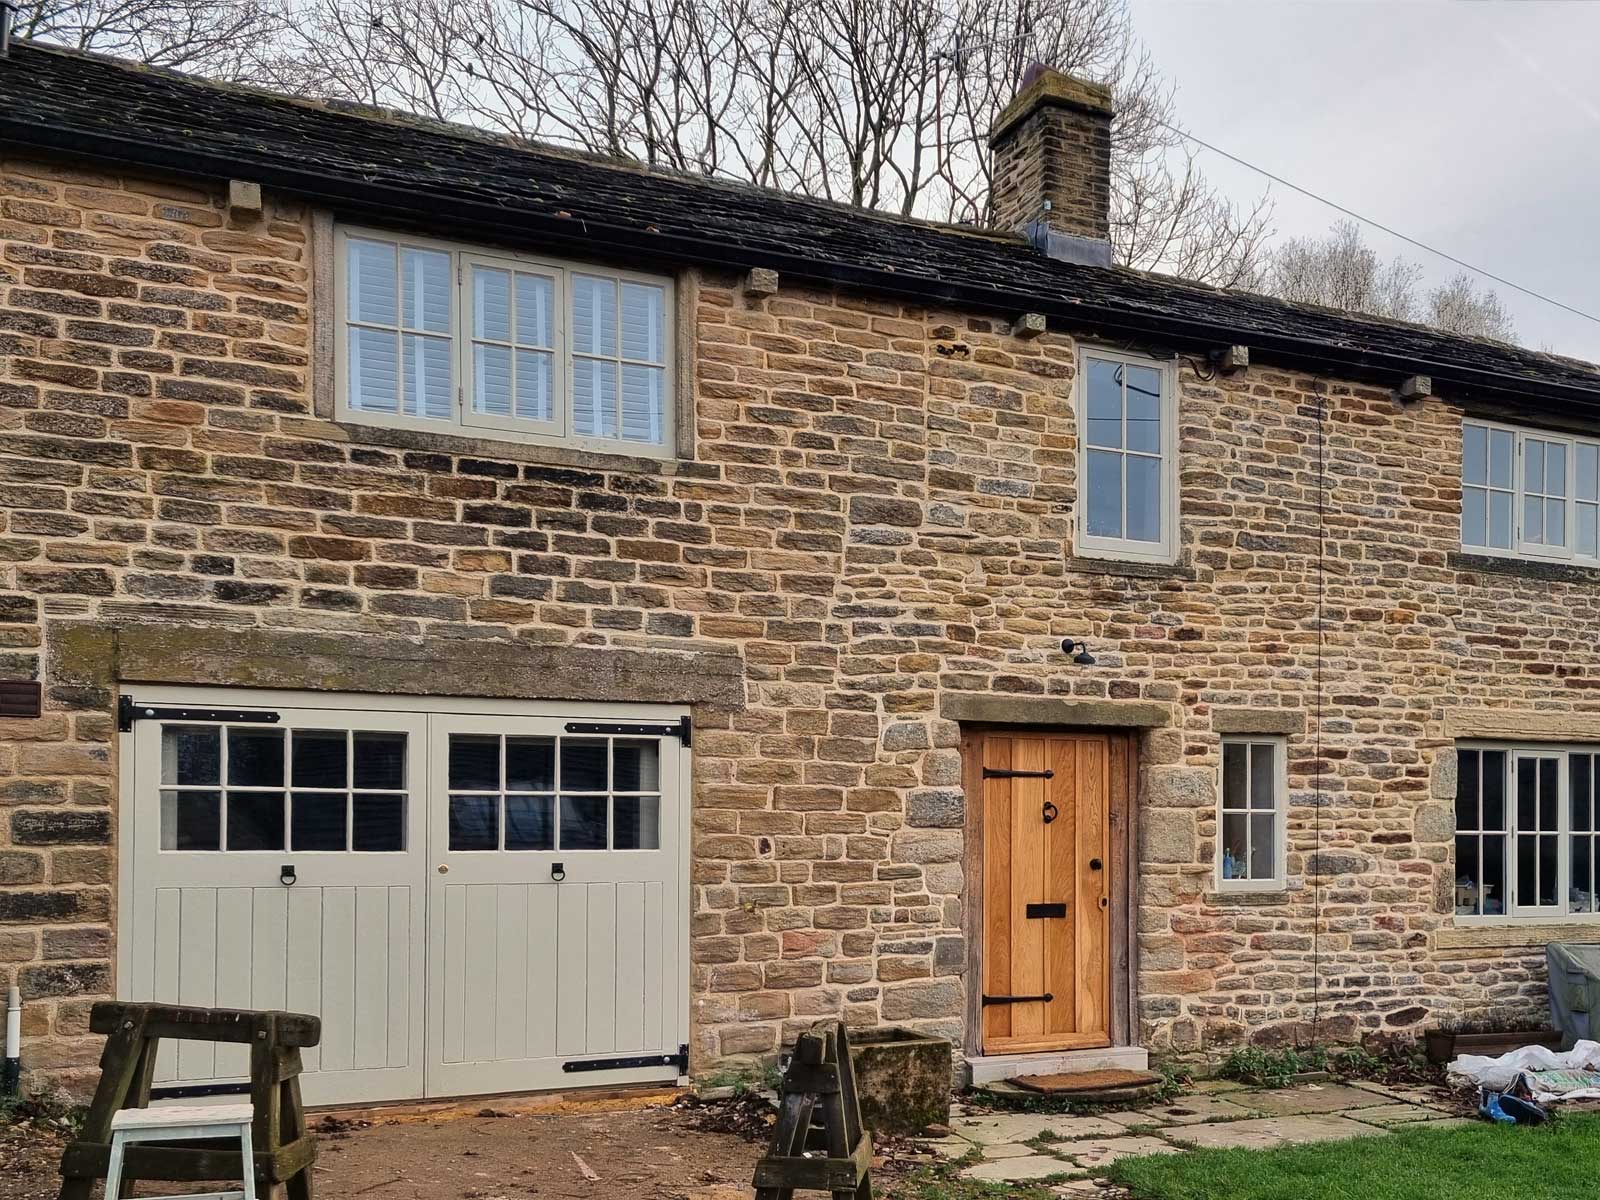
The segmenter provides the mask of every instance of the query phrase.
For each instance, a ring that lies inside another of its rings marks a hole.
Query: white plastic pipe
[[[6,1020],[5,1060],[0,1069],[0,1094],[15,1095],[19,1090],[20,1080],[21,1024],[21,1004],[19,988],[11,986],[8,993]]]

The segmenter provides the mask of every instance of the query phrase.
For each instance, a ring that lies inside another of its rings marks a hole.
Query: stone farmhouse
[[[88,1006],[104,997],[315,1011],[325,1025],[306,1088],[315,1103],[671,1080],[760,1063],[821,1016],[943,1033],[976,1080],[1036,1067],[1220,1055],[1234,1045],[1408,1037],[1445,1018],[1538,1014],[1547,941],[1595,938],[1600,734],[1600,370],[1571,360],[1112,268],[1106,239],[1111,105],[1105,90],[1046,71],[1033,77],[993,131],[1001,231],[937,226],[19,44],[0,68],[0,982],[21,987],[28,1078],[81,1087],[95,1072]],[[243,1060],[199,1044],[162,1059],[157,1084],[193,1094],[240,1075]]]

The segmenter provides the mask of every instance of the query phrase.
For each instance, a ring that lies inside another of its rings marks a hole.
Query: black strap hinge
[[[562,1064],[563,1072],[572,1073],[643,1068],[665,1066],[676,1066],[679,1074],[687,1074],[689,1048],[687,1043],[682,1043],[675,1055],[644,1055],[589,1059],[569,1060]]]
[[[686,715],[671,724],[646,724],[634,722],[610,721],[571,721],[566,723],[565,732],[576,734],[596,734],[650,736],[670,736],[679,738],[682,744],[687,747],[692,745],[692,720]]]
[[[982,1006],[1018,1004],[1023,1003],[1043,1002],[1048,1003],[1054,999],[1052,992],[1038,995],[982,995]]]
[[[1053,779],[1054,775],[1053,769],[1047,769],[1040,771],[1019,770],[985,767],[982,771],[982,777],[986,779],[997,778],[1034,778]]]
[[[280,721],[280,714],[272,711],[180,706],[161,706],[139,703],[130,696],[122,695],[117,703],[118,731],[130,733],[135,722],[144,719],[174,720],[208,722],[275,724]]]

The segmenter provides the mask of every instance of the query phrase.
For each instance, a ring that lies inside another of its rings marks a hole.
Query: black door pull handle
[[[1059,815],[1059,810],[1053,802],[1045,801],[1042,814],[1044,823],[1047,824],[1052,823]]]
[[[566,874],[563,862],[554,862],[551,867],[551,876],[554,881],[559,882],[564,880]]]
[[[296,882],[296,868],[291,864],[285,864],[280,867],[280,883],[284,886],[293,886]]]

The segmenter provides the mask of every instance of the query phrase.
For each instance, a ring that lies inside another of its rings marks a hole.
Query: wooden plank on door
[[[1011,851],[1012,880],[1010,914],[1012,955],[1011,984],[1014,995],[1043,995],[1046,991],[1044,922],[1027,918],[1027,904],[1047,901],[1045,893],[1045,855],[1043,814],[1048,781],[1037,776],[1046,769],[1046,742],[1041,738],[1014,738],[1012,754],[1013,769],[1033,774],[1012,778]],[[1010,1003],[1013,1037],[1035,1037],[1045,1033],[1043,1002]]]
[[[179,933],[181,925],[181,890],[177,888],[159,888],[155,894],[154,938],[151,993],[149,999],[158,1003],[179,1004]],[[156,1083],[168,1083],[177,1078],[177,1042],[167,1038],[160,1043],[155,1078]]]
[[[308,1010],[320,1014],[322,1022],[322,1070],[350,1070],[354,1065],[355,1026],[356,918],[355,910],[356,890],[352,885],[323,888],[322,994],[320,1007]]]
[[[984,950],[982,992],[986,994],[1011,994],[1011,779],[993,778],[982,780],[984,815]],[[986,735],[981,743],[981,761],[984,768],[1003,770],[1011,768],[1011,739],[998,735]],[[985,1006],[981,1009],[985,1039],[1007,1038],[1012,1031],[1009,1006]]]
[[[1078,741],[1079,776],[1077,794],[1079,819],[1078,838],[1079,870],[1077,874],[1079,909],[1076,931],[1079,940],[1076,992],[1078,1010],[1075,1032],[1086,1037],[1102,1036],[1108,1029],[1106,1006],[1108,962],[1106,938],[1108,915],[1102,900],[1107,899],[1107,845],[1106,806],[1109,793],[1107,742],[1102,738],[1085,738]],[[1090,869],[1093,859],[1101,862],[1101,870]]]
[[[592,1054],[606,1053],[615,1049],[617,996],[617,886],[609,883],[589,884],[587,988],[587,1051]]]
[[[467,1061],[492,1061],[495,1056],[496,962],[498,958],[497,886],[493,884],[471,884],[465,888],[466,932],[463,1057]]]
[[[644,1000],[647,988],[644,973],[647,911],[645,905],[645,885],[641,883],[619,883],[616,888],[615,1025],[614,1049],[618,1054],[641,1051],[646,1045]]]
[[[529,931],[526,994],[526,1056],[532,1058],[553,1057],[557,1051],[556,1028],[558,971],[552,968],[558,962],[557,905],[558,884],[536,883],[527,887],[527,922]]]
[[[588,975],[589,933],[588,911],[590,887],[579,882],[555,886],[558,907],[556,971],[557,989],[555,1025],[557,1056],[581,1056],[588,1052],[588,1009],[586,992]]]
[[[229,887],[217,891],[217,940],[215,1002],[216,1007],[246,1009],[251,1007],[256,953],[252,940],[254,930],[253,909],[256,889],[245,887]],[[247,1076],[249,1072],[249,1046],[218,1044],[214,1068],[216,1077],[237,1078]]]
[[[183,888],[180,895],[178,978],[180,1004],[209,1007],[216,1005],[217,890],[213,888]],[[215,1072],[215,1043],[181,1041],[178,1048],[177,1073],[179,1079],[211,1079]]]
[[[387,924],[389,952],[388,958],[387,1003],[388,1009],[385,1065],[389,1067],[409,1066],[412,1059],[412,986],[412,889],[408,886],[395,885],[386,889],[388,902]]]
[[[526,925],[528,884],[500,884],[496,890],[495,919],[497,926],[497,951],[492,967],[495,1004],[494,1058],[502,1060],[522,1058],[525,1053],[527,1041],[527,966],[529,931]]]
[[[391,1018],[388,1000],[389,975],[388,962],[391,951],[389,889],[381,884],[356,887],[354,901],[355,963],[352,998],[354,1017],[352,1060],[355,1068],[377,1068],[386,1066],[389,1054],[388,1028]]]
[[[1050,768],[1055,774],[1046,786],[1050,801],[1056,805],[1059,815],[1044,828],[1046,885],[1046,901],[1066,903],[1065,917],[1038,921],[1044,936],[1046,990],[1054,997],[1046,1006],[1043,1032],[1050,1034],[1070,1033],[1077,1029],[1077,939],[1075,933],[1081,901],[1076,884],[1081,867],[1078,851],[1078,740],[1069,738],[1050,739]]]
[[[298,886],[288,889],[287,899],[286,1006],[290,1011],[317,1013],[321,1012],[323,946],[322,935],[323,889]],[[322,1047],[318,1045],[302,1049],[302,1060],[306,1071],[318,1070],[322,1060]]]
[[[430,920],[440,922],[444,944],[442,980],[442,1060],[447,1063],[461,1062],[466,1059],[465,1036],[465,996],[467,985],[466,929],[467,925],[467,888],[459,885],[447,885],[434,894],[442,893],[442,913],[430,914]]]

